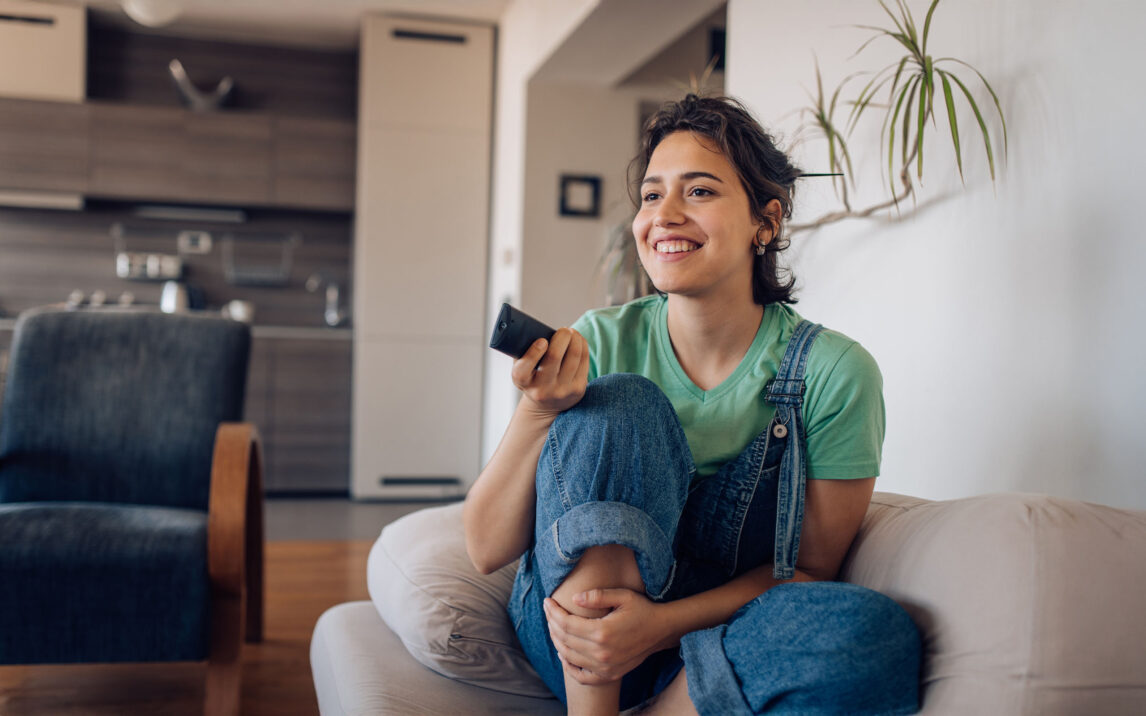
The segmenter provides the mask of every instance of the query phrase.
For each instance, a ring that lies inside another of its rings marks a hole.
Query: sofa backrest
[[[1146,513],[1039,495],[998,494],[938,502],[877,492],[840,577],[887,594],[906,608],[924,634],[923,714],[1029,714],[1134,713],[1146,703],[1146,611],[1142,608],[1146,585]]]
[[[216,317],[110,310],[71,311],[39,309],[23,313],[16,324],[0,421],[0,502],[95,501],[206,509],[216,428],[221,421],[241,421],[251,333],[248,326]]]

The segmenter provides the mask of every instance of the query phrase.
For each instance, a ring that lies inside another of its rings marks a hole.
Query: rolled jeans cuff
[[[551,595],[573,569],[588,547],[617,544],[632,549],[649,598],[656,600],[662,598],[671,584],[675,568],[672,542],[661,527],[645,512],[628,504],[619,502],[590,502],[574,506],[562,515],[548,528],[546,537],[539,531],[535,551],[539,563],[556,569],[540,569],[545,595]]]
[[[725,652],[723,641],[728,625],[721,625],[687,634],[681,639],[681,657],[684,662],[689,697],[700,716],[752,716],[753,712],[744,698],[741,685]]]

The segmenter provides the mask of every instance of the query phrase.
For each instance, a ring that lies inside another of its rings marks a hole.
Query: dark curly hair
[[[754,256],[753,295],[756,304],[795,303],[793,289],[795,281],[790,271],[778,265],[779,254],[788,247],[790,241],[782,235],[782,225],[764,213],[763,208],[774,198],[781,203],[783,219],[791,218],[794,183],[801,173],[747,109],[737,100],[726,97],[705,97],[689,94],[681,100],[663,105],[645,124],[640,152],[629,165],[629,181],[630,197],[636,206],[640,206],[639,188],[655,149],[666,136],[678,131],[689,131],[708,138],[718,147],[736,170],[746,191],[752,216],[758,221],[770,224],[774,236],[766,246],[765,254]]]

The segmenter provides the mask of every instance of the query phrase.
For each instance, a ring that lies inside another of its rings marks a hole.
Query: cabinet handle
[[[464,35],[440,33],[398,29],[392,31],[392,37],[399,39],[407,39],[458,44],[465,44],[468,38]]]

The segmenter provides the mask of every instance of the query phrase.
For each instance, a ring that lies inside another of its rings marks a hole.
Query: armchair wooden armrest
[[[264,538],[263,515],[262,457],[257,429],[251,423],[221,423],[216,434],[209,499],[208,532],[208,570],[211,589],[211,628],[204,709],[206,714],[238,714],[240,709],[241,665],[240,657],[242,641],[260,642],[263,634],[263,542]]]

